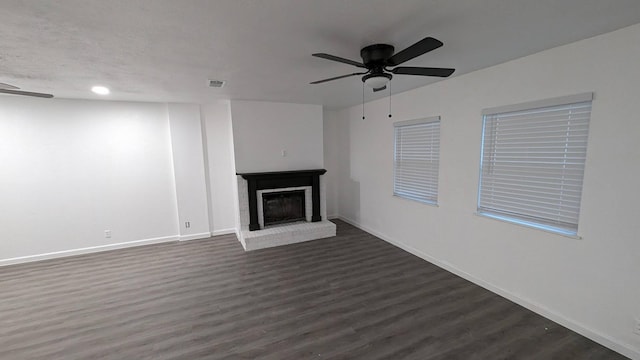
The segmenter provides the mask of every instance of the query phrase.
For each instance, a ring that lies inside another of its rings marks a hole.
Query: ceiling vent
[[[217,80],[209,80],[209,87],[216,88],[221,88],[225,85],[225,81]]]

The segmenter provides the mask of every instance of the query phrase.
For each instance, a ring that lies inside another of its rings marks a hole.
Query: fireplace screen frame
[[[298,189],[294,190],[289,190],[269,192],[262,193],[262,215],[263,225],[265,228],[269,226],[282,224],[303,221],[307,221],[306,214],[306,191],[303,189]],[[281,198],[281,199],[287,195],[294,195],[298,195],[294,198],[299,201],[298,207],[300,216],[296,217],[291,217],[280,220],[271,221],[268,216],[268,207],[267,202],[275,198]]]

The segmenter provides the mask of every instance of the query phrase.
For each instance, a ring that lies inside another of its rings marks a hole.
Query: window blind
[[[478,209],[479,213],[572,235],[577,233],[591,109],[591,100],[577,103],[565,104],[484,115],[483,138]]]
[[[394,150],[394,195],[410,199],[433,204],[437,203],[439,159],[440,139],[440,117],[405,122],[401,122],[394,124],[395,145]]]

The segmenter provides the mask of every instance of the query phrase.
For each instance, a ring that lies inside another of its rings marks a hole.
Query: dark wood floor
[[[498,296],[390,245],[338,220],[338,237],[294,245],[245,253],[233,235],[207,240],[155,245],[0,268],[0,359],[408,359],[623,359],[620,355]]]

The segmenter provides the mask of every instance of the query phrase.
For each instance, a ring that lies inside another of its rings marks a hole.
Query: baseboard
[[[176,241],[181,238],[177,235],[172,236],[158,237],[127,242],[89,247],[41,254],[5,259],[0,260],[0,267],[10,265],[39,261],[72,256],[98,252],[120,249],[139,246]]]
[[[233,234],[237,234],[237,232],[235,228],[230,228],[226,229],[216,230],[212,232],[211,231],[211,236],[215,236]]]
[[[230,229],[226,229],[216,230],[212,232],[208,232],[186,235],[180,236],[180,241],[185,241],[203,239],[211,237],[216,236],[231,234],[235,234],[236,230],[233,228],[228,228]]]
[[[340,219],[340,216],[336,214],[329,214],[331,215],[327,215],[327,219],[331,220],[332,219]]]
[[[587,327],[580,323],[548,309],[542,305],[516,295],[508,291],[490,283],[480,279],[464,271],[457,268],[448,262],[439,260],[428,254],[390,238],[390,237],[377,231],[362,225],[351,219],[339,215],[337,218],[356,227],[433,264],[503,297],[532,311],[592,340],[617,352],[632,359],[640,360],[640,351],[633,348],[630,344],[626,344],[607,336]]]
[[[210,232],[206,232],[202,233],[198,233],[194,234],[184,235],[179,236],[179,240],[181,241],[185,241],[201,239],[208,238],[212,236]]]

